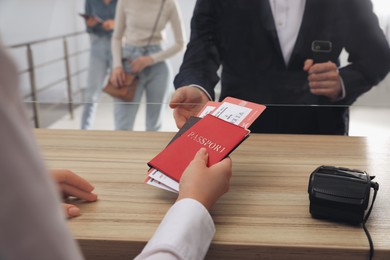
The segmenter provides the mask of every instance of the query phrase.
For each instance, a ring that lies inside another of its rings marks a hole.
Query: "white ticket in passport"
[[[234,98],[230,97],[226,97],[218,107],[212,111],[212,115],[224,120],[233,124],[238,125],[244,128],[248,128],[259,116],[265,110],[266,106]]]

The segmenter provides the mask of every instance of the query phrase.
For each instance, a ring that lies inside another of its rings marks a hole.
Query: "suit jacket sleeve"
[[[204,88],[214,100],[215,98],[214,87],[220,79],[217,73],[220,63],[220,59],[217,47],[217,31],[218,22],[215,15],[215,5],[213,0],[198,0],[196,4],[191,22],[191,35],[189,44],[188,44],[180,70],[174,81],[175,88],[177,88],[191,84],[195,84]]]
[[[156,259],[160,260],[173,259],[202,259],[206,256],[207,251],[215,232],[214,224],[212,219],[205,207],[197,201],[192,199],[183,199],[173,205],[167,213],[152,238],[147,244],[141,253],[135,258],[136,260],[149,259]]]

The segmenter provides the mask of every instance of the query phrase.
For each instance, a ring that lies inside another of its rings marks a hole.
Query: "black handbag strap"
[[[147,45],[145,46],[143,50],[142,55],[145,55],[146,49],[149,47],[154,34],[157,28],[158,23],[160,19],[164,5],[166,1],[167,0],[162,0],[157,16],[155,21],[150,35],[148,39]],[[122,58],[122,62],[124,62],[128,60],[127,58]]]
[[[146,47],[145,45],[145,49],[150,46],[151,41],[155,32],[159,21],[161,16],[164,5],[166,1],[167,0],[162,0],[159,10],[159,11],[154,24],[153,27],[151,34],[149,38]]]

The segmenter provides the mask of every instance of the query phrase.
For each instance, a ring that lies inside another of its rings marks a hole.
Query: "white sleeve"
[[[171,46],[165,50],[152,54],[151,56],[155,64],[156,63],[165,60],[173,56],[185,48],[185,35],[180,10],[176,1],[173,1],[173,3],[169,21],[170,21],[171,26],[174,38],[174,42],[172,46]]]
[[[111,41],[111,48],[113,60],[113,65],[112,67],[113,69],[117,67],[122,67],[122,61],[121,63],[122,55],[122,40],[124,33],[126,25],[126,18],[124,10],[124,5],[122,0],[119,0],[117,3],[115,15],[115,24],[113,34]]]
[[[22,104],[18,90],[17,73],[15,68],[0,43],[0,181],[0,259],[59,259],[82,259],[79,249],[68,229],[64,213],[60,207],[60,199],[53,182],[49,177],[37,146]]]
[[[212,239],[215,233],[215,227],[212,219],[206,208],[202,204],[195,200],[191,199],[184,199],[177,202],[170,208],[153,236],[141,253],[135,259],[139,260],[146,259],[166,260],[167,259],[204,259]]]

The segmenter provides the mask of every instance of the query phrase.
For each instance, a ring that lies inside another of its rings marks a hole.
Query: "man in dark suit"
[[[219,80],[217,72],[221,64],[221,93],[220,100],[228,96],[268,105],[264,113],[251,127],[252,132],[305,134],[348,134],[348,107],[361,95],[384,78],[390,69],[390,49],[373,11],[370,0],[298,0],[294,1],[278,0],[197,0],[191,24],[191,36],[180,71],[174,82],[176,91],[169,105],[173,108],[177,127],[181,127],[189,116],[195,115],[201,106],[195,105],[215,98],[214,88]],[[344,48],[348,54],[348,65],[338,68],[340,53]]]

